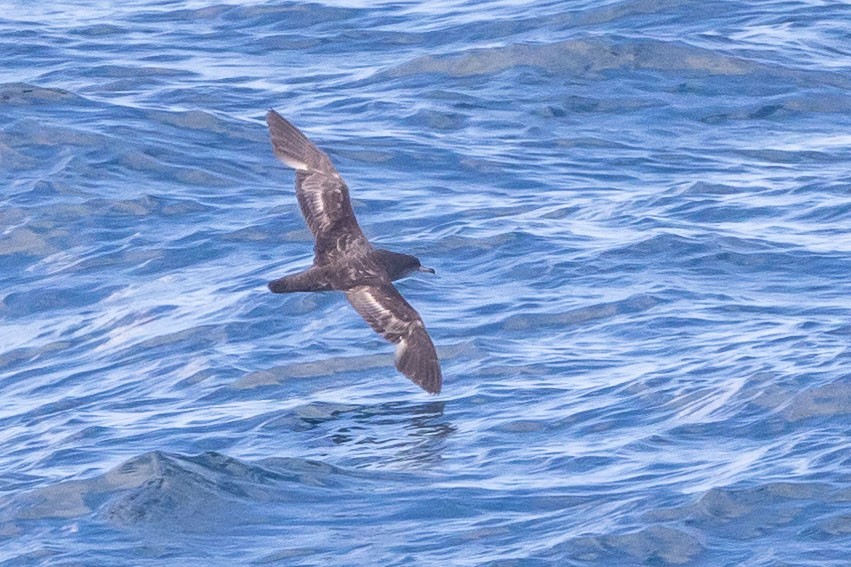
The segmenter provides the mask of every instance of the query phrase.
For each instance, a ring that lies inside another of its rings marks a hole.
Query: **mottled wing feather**
[[[347,297],[357,311],[375,331],[391,342],[397,345],[395,362],[398,370],[429,393],[435,394],[441,392],[442,378],[440,366],[435,348],[418,313],[401,295],[391,283],[377,285],[367,285],[355,287],[347,292]]]
[[[303,215],[315,239],[315,252],[318,264],[324,264],[360,246],[365,250],[369,248],[368,242],[358,224],[353,211],[346,185],[338,178],[330,177],[320,172],[296,171],[296,194]]]
[[[275,111],[271,110],[266,115],[275,154],[282,162],[296,170],[296,194],[303,215],[316,241],[315,246],[316,264],[326,264],[356,248],[369,249],[369,244],[358,224],[352,207],[348,189],[325,153],[320,150],[299,130]]]

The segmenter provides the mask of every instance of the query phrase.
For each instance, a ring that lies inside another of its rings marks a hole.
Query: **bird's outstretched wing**
[[[351,204],[348,188],[326,154],[320,150],[298,129],[274,110],[269,110],[266,117],[275,154],[283,163],[296,170],[296,194],[302,213],[315,239],[315,263],[319,265],[329,263],[352,251],[365,252],[371,248],[358,224]]]
[[[442,384],[441,371],[435,348],[417,311],[407,302],[390,282],[382,284],[358,286],[346,292],[347,298],[358,312],[375,331],[391,342],[396,344],[395,364],[398,370],[429,393],[436,394],[440,392]]]

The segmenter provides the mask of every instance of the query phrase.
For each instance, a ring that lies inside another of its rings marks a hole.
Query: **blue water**
[[[0,20],[0,565],[356,565],[557,566],[570,565],[845,566],[851,551],[851,9],[839,2],[723,1],[520,2],[490,1],[315,3],[146,0],[134,3],[2,0]],[[273,157],[263,117],[269,107],[282,112],[326,149],[350,185],[359,222],[375,244],[415,254],[437,271],[397,283],[422,315],[438,348],[445,377],[444,393],[430,397],[394,370],[392,346],[373,333],[339,294],[272,295],[264,282],[309,265],[313,246],[294,199],[293,174]]]

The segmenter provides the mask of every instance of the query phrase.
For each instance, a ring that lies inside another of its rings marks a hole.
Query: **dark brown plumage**
[[[317,148],[306,136],[274,110],[267,112],[267,121],[275,154],[282,162],[296,170],[296,194],[302,213],[315,239],[313,266],[303,272],[269,282],[269,289],[276,293],[342,290],[356,310],[377,333],[396,345],[396,368],[429,393],[439,393],[442,385],[441,371],[434,346],[417,311],[404,299],[392,283],[414,271],[435,272],[429,268],[424,268],[417,257],[373,248],[364,235],[356,220],[346,185],[326,154]]]

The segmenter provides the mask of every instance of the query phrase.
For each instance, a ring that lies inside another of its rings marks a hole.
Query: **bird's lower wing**
[[[367,285],[355,287],[347,292],[347,297],[357,311],[375,331],[391,342],[397,345],[395,361],[398,370],[429,393],[435,394],[441,392],[442,378],[440,366],[435,348],[418,313],[402,296],[391,283],[378,285]]]

